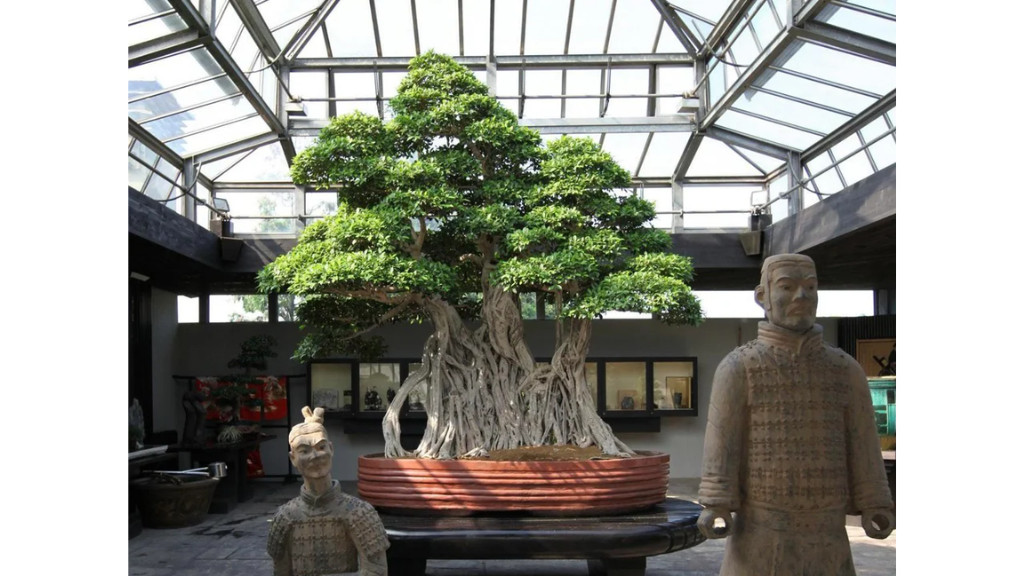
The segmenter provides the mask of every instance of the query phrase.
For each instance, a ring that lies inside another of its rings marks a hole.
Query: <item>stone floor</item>
[[[200,525],[175,529],[143,529],[139,535],[129,540],[129,576],[272,576],[272,563],[266,552],[266,542],[269,520],[278,507],[298,494],[299,484],[266,479],[255,482],[255,494],[251,500],[240,504],[227,514],[210,514]],[[427,566],[428,576],[528,575],[535,576],[587,576],[586,560],[429,560]],[[646,575],[651,576],[717,576],[722,560],[725,540],[709,540],[693,548],[648,558]],[[868,539],[859,525],[859,518],[850,517],[847,526],[858,576],[883,576],[896,574],[896,530],[884,541]],[[696,479],[672,479],[668,495],[694,500],[697,483]],[[355,495],[355,483],[343,483],[343,489]]]

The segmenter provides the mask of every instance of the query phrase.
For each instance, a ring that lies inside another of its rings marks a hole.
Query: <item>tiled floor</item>
[[[266,552],[268,521],[279,506],[298,494],[299,484],[295,482],[286,484],[278,480],[265,479],[255,482],[255,498],[239,505],[227,514],[210,514],[200,525],[175,529],[145,529],[137,536],[129,540],[129,576],[272,576],[272,563]],[[583,560],[497,560],[477,561],[429,560],[426,573],[431,576],[513,576],[586,576],[588,564]],[[646,574],[650,576],[717,576],[720,567],[725,540],[709,540],[693,548],[648,558]],[[859,525],[859,518],[849,518],[848,531],[858,576],[886,576],[896,574],[896,530],[884,541],[868,539]],[[693,479],[672,479],[668,495],[693,500],[698,482]],[[343,489],[355,495],[354,483],[343,483]]]

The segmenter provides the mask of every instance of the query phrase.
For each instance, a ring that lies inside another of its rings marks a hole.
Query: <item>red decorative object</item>
[[[441,460],[410,458],[386,458],[381,454],[361,456],[358,461],[358,495],[381,510],[398,513],[414,513],[444,516],[463,516],[481,512],[512,511],[554,516],[614,514],[640,510],[666,500],[669,472],[669,454],[656,452],[638,452],[637,457],[579,461],[523,461]]]
[[[275,376],[257,376],[248,378],[252,381],[246,384],[251,393],[251,397],[261,401],[262,406],[256,406],[240,405],[238,419],[255,422],[280,420],[287,417],[287,378]],[[214,401],[212,395],[212,390],[217,387],[234,385],[223,377],[197,377],[195,381],[195,389],[203,394],[207,420],[227,422],[232,419],[229,411],[221,410]]]
[[[246,457],[247,473],[248,478],[264,477],[264,470],[261,458],[260,450],[258,447],[247,453]]]
[[[288,410],[287,387],[287,377],[281,376],[264,376],[259,378],[263,381],[261,396],[263,407],[263,421],[269,421],[281,420],[287,417]]]

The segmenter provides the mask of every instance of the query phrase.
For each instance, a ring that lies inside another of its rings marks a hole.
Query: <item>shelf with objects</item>
[[[598,408],[598,414],[610,424],[614,432],[659,432],[661,417],[697,417],[697,357],[658,357],[654,358],[594,358],[587,361],[585,368],[586,378]],[[314,360],[308,364],[308,405],[324,407],[326,418],[341,420],[345,433],[380,433],[382,419],[389,403],[410,372],[417,370],[420,365],[419,359],[389,359],[363,363],[354,358]],[[417,436],[422,435],[426,421],[424,406],[426,390],[413,390],[400,414],[402,435]],[[548,361],[541,357],[539,364]]]
[[[208,376],[180,375],[171,376],[185,388],[181,402],[186,415],[181,443],[171,447],[171,451],[187,453],[192,467],[207,465],[213,462],[225,462],[228,467],[227,475],[218,486],[211,512],[225,512],[235,505],[252,497],[251,480],[258,478],[281,478],[288,482],[297,478],[289,461],[285,473],[269,474],[264,471],[261,444],[286,437],[293,424],[288,403],[293,383],[306,379],[306,374],[278,375],[251,375]]]

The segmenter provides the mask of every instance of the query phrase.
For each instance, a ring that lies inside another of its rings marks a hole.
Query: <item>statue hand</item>
[[[708,507],[703,510],[698,518],[697,525],[702,534],[709,539],[717,539],[729,536],[732,530],[733,521],[731,512],[724,508],[714,507]]]
[[[883,539],[889,536],[892,531],[895,527],[895,515],[893,510],[889,509],[875,509],[862,511],[862,525],[868,537],[876,539]]]

